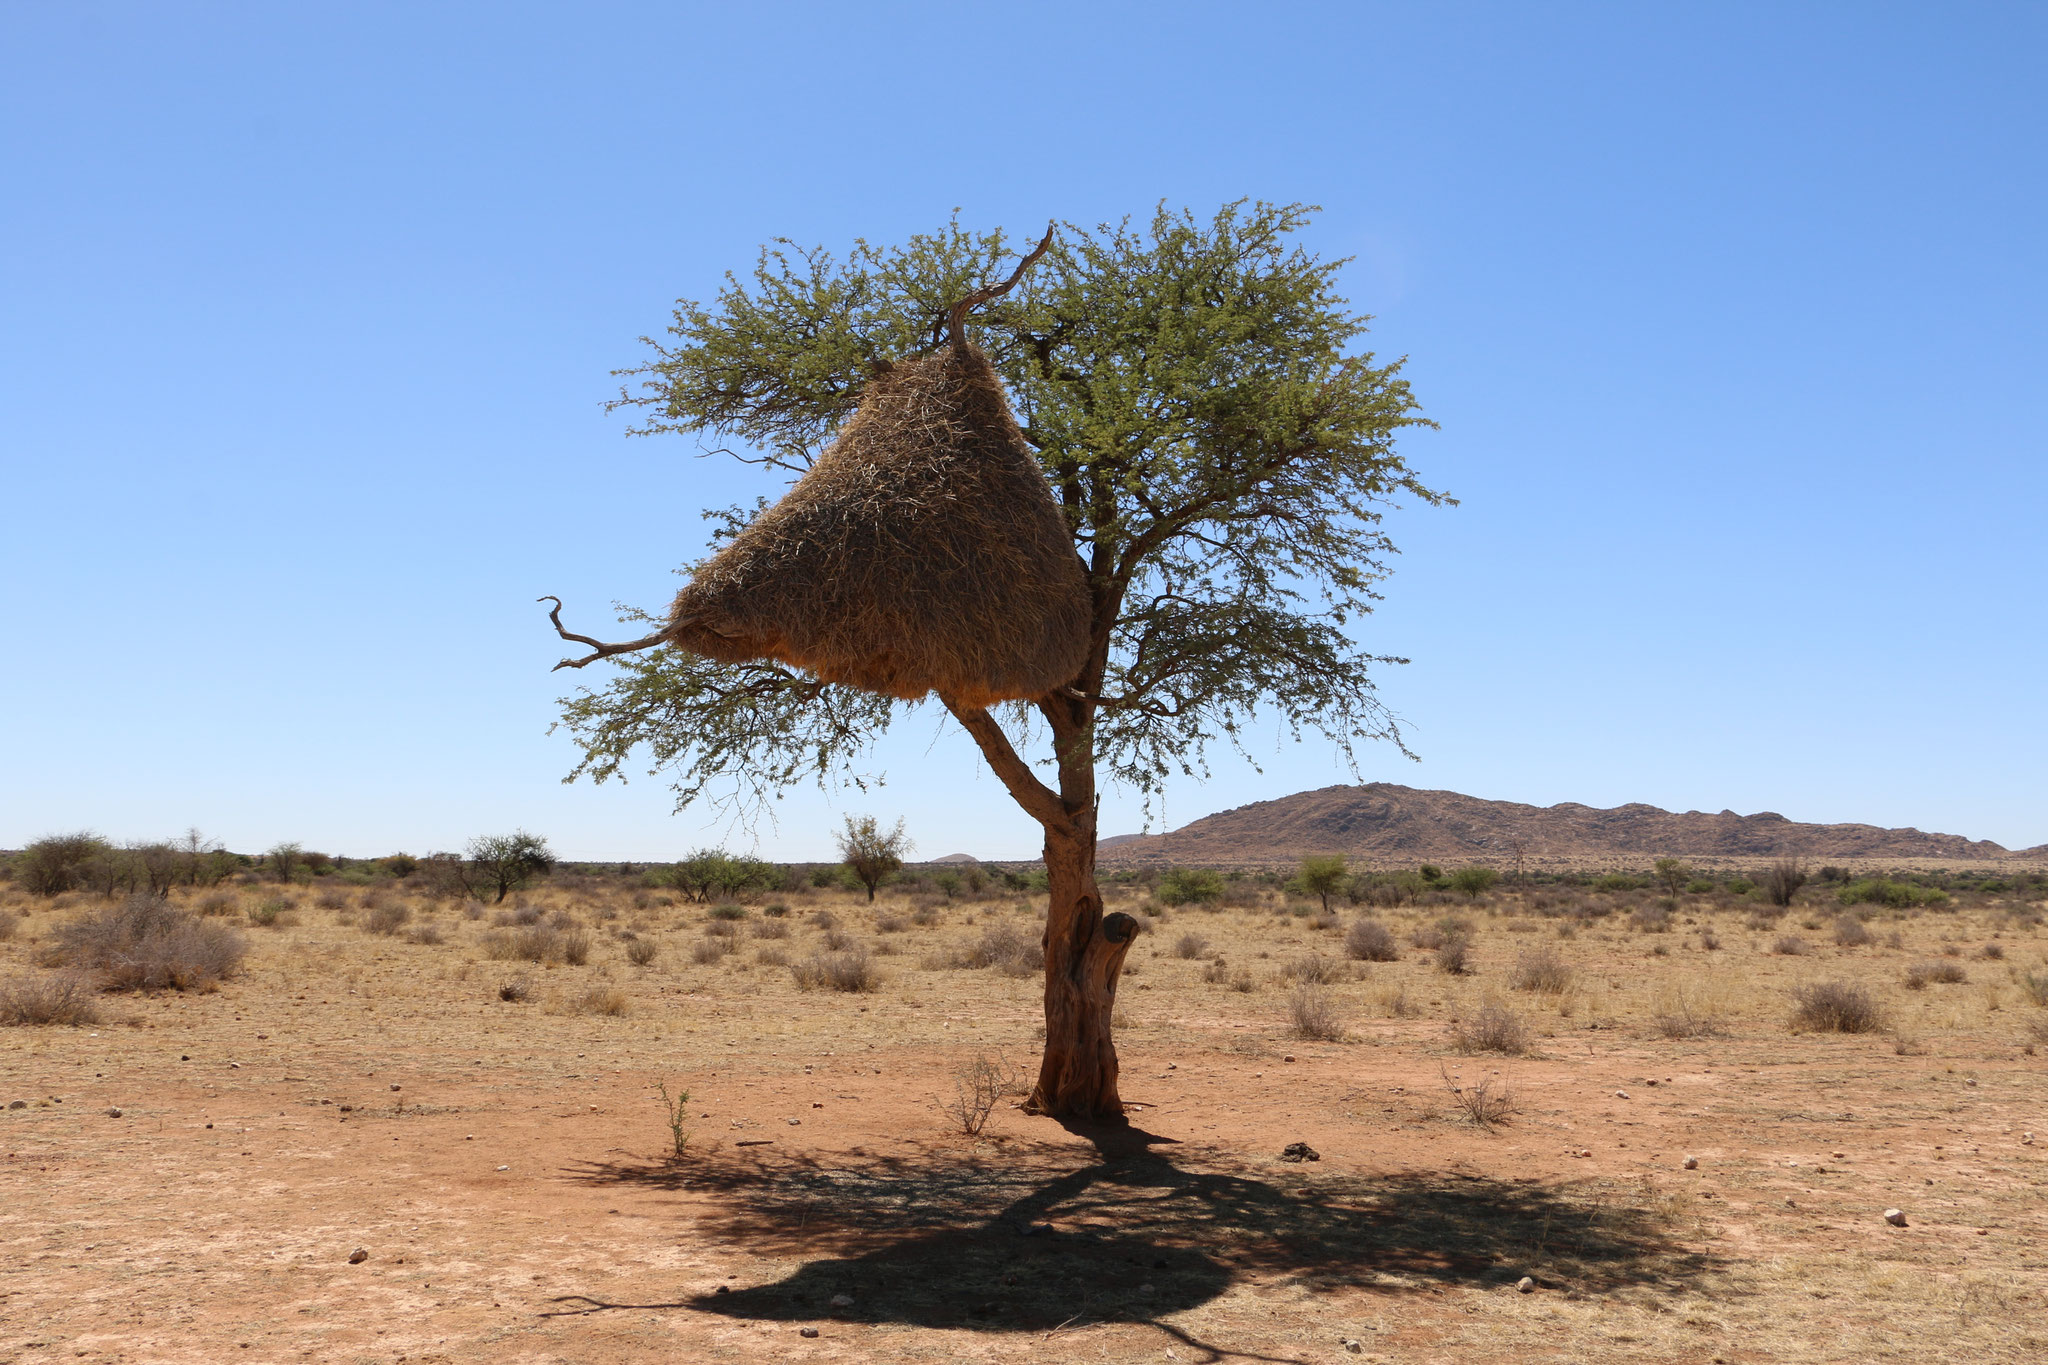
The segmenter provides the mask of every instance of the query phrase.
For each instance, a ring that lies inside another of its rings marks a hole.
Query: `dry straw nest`
[[[797,485],[708,562],[676,597],[664,639],[679,647],[724,662],[774,658],[830,681],[908,699],[934,692],[962,706],[1041,696],[1078,675],[1088,648],[1091,598],[1070,533],[985,355],[958,341],[934,355],[896,364],[870,383],[853,418]]]
[[[1087,660],[1093,609],[1088,585],[1068,527],[986,356],[966,339],[962,323],[969,310],[1007,291],[1050,245],[1051,230],[1005,284],[980,288],[949,310],[950,343],[936,353],[886,366],[865,388],[854,416],[794,487],[702,566],[676,598],[665,629],[641,641],[610,646],[561,628],[559,600],[552,617],[562,636],[597,646],[597,653],[558,665],[578,667],[607,655],[664,643],[725,663],[775,659],[829,681],[914,701],[931,692],[961,707],[1040,697],[1073,681]]]

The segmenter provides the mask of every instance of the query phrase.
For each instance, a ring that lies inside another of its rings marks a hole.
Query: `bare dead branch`
[[[560,621],[561,601],[557,596],[545,595],[535,600],[554,602],[550,618],[559,635],[564,639],[592,646],[595,652],[581,659],[562,659],[551,671],[566,667],[581,668],[598,659],[651,647],[663,643],[667,637],[667,629],[633,642],[608,644],[587,636],[568,632]]]
[[[1021,260],[1012,275],[1000,285],[985,286],[972,292],[953,305],[949,312],[947,321],[953,343],[956,347],[965,348],[964,320],[971,311],[1006,293],[1018,283],[1027,269],[1032,265],[1049,249],[1054,233],[1054,225],[1049,223],[1047,232],[1037,246]]]

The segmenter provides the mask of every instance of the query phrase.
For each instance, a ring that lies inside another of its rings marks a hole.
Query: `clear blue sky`
[[[704,537],[697,510],[774,490],[677,440],[630,440],[600,405],[677,296],[704,297],[767,238],[895,240],[945,219],[1019,228],[1251,197],[1322,204],[1312,246],[1351,258],[1348,289],[1443,430],[1408,438],[1409,457],[1463,505],[1391,518],[1403,554],[1366,642],[1415,661],[1380,680],[1423,762],[1369,751],[1364,777],[1534,802],[1626,802],[1919,826],[2023,845],[2048,840],[2048,483],[2042,461],[2048,374],[2048,8],[2017,5],[557,5],[64,3],[0,8],[0,559],[9,617],[0,686],[0,847],[80,825],[128,839],[199,827],[245,849],[289,838],[340,853],[419,852],[522,824],[574,857],[666,858],[726,832],[708,812],[673,815],[664,783],[560,786],[572,749],[546,730],[565,680],[536,595],[560,593],[582,624],[609,627],[608,601],[662,602]],[[870,797],[795,792],[755,846],[773,857],[823,856],[838,811],[905,816],[922,854],[1033,855],[1036,831],[928,708],[876,754],[889,785]],[[1266,739],[1258,757],[1170,791],[1166,823],[1347,778],[1326,749]],[[1138,828],[1136,800],[1111,797],[1105,832]]]

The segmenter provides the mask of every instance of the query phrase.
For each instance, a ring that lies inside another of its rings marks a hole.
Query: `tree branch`
[[[560,622],[561,600],[557,597],[545,595],[535,601],[551,601],[555,604],[549,616],[561,638],[593,646],[595,652],[581,659],[563,659],[550,671],[557,671],[564,667],[581,668],[598,659],[656,646],[666,641],[667,629],[633,642],[608,644],[587,636],[568,632]]]
[[[1020,806],[1044,825],[1065,826],[1071,824],[1072,814],[1058,794],[1039,780],[1017,754],[1008,737],[985,708],[961,706],[949,700],[945,704],[952,715],[976,741],[990,767]]]
[[[964,350],[966,343],[964,328],[965,318],[972,310],[1006,293],[1017,284],[1027,269],[1049,250],[1054,233],[1054,224],[1049,223],[1047,231],[1038,245],[1022,259],[1010,277],[999,285],[984,286],[970,293],[953,305],[948,314],[947,323],[953,343],[956,347]]]

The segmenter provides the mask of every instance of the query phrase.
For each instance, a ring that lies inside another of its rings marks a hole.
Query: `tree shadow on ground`
[[[709,1197],[700,1230],[803,1265],[773,1284],[700,1295],[675,1305],[750,1320],[886,1323],[995,1332],[1046,1331],[1087,1322],[1149,1322],[1212,1354],[1227,1353],[1192,1340],[1157,1319],[1213,1301],[1238,1281],[1281,1282],[1316,1292],[1412,1293],[1449,1287],[1494,1288],[1529,1273],[1545,1288],[1583,1294],[1681,1291],[1713,1269],[1708,1256],[1680,1245],[1663,1213],[1584,1182],[1560,1186],[1450,1174],[1322,1175],[1311,1166],[1251,1163],[1214,1153],[1171,1160],[1150,1149],[1165,1141],[1127,1126],[1078,1131],[1095,1143],[1097,1160],[1074,1170],[1072,1148],[921,1148],[899,1154],[823,1158],[726,1153],[684,1166],[628,1162],[586,1163],[570,1173],[587,1183],[674,1189]],[[592,1312],[627,1306],[580,1299],[563,1311]]]

